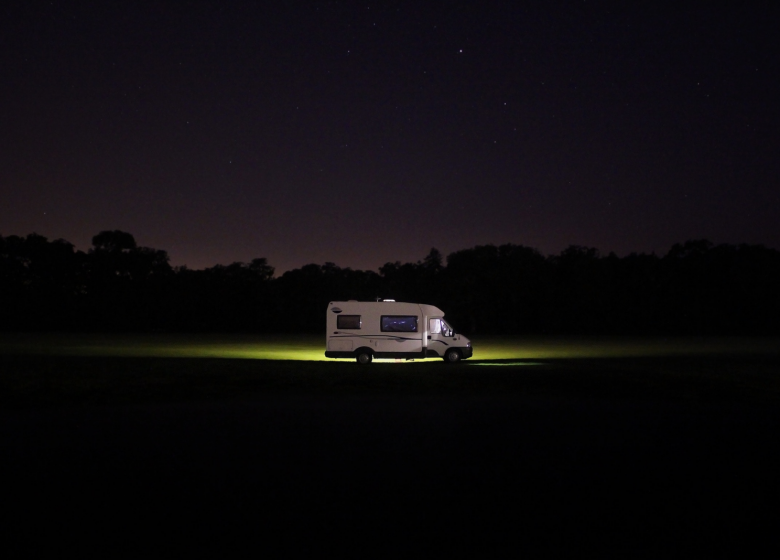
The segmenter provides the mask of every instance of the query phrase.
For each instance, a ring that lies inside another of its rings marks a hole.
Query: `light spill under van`
[[[456,334],[444,319],[444,312],[436,307],[424,304],[387,301],[373,302],[344,301],[329,303],[327,313],[326,358],[355,358],[358,363],[367,364],[374,358],[422,359],[428,357],[438,357],[449,363],[454,363],[472,356],[473,352],[470,340],[462,335]]]

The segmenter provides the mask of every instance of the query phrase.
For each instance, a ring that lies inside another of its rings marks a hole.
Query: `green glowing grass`
[[[201,335],[108,335],[6,335],[0,338],[0,352],[9,353],[79,356],[192,358],[258,359],[271,360],[324,360],[324,337],[298,336]]]
[[[342,363],[324,358],[324,336],[176,335],[40,335],[0,334],[0,405],[25,406],[95,403],[176,402],[189,399],[210,400],[276,392],[303,395],[401,395],[508,394],[649,398],[720,399],[780,403],[780,339],[750,339],[552,338],[474,338],[475,356],[462,364],[446,365],[438,359],[408,361],[379,360],[367,367],[357,365],[352,359]]]
[[[475,361],[473,362],[466,362],[470,365],[479,366],[539,366],[544,364],[540,362],[517,362],[513,361],[509,362],[487,362]]]
[[[777,354],[780,350],[780,341],[776,338],[698,337],[584,337],[559,336],[557,337],[534,337],[492,338],[478,339],[474,341],[474,360],[482,361],[513,360],[532,360],[602,358],[666,357],[690,355],[745,354]]]
[[[325,337],[321,335],[186,335],[167,334],[147,335],[78,335],[2,334],[0,338],[0,353],[77,356],[201,358],[319,361],[333,361],[324,357]],[[598,358],[657,357],[692,355],[752,354],[777,354],[780,350],[780,341],[776,338],[736,338],[714,337],[709,338],[571,337],[516,337],[510,338],[483,337],[474,339],[474,357],[466,362],[471,364],[486,363],[509,365],[527,365],[543,360]]]

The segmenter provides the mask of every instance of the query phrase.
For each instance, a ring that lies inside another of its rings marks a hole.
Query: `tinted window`
[[[386,332],[417,332],[418,329],[417,324],[418,319],[417,316],[381,316],[381,331]]]
[[[361,315],[337,315],[337,328],[342,329],[361,329]]]

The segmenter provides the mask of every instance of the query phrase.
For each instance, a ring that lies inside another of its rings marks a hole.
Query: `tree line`
[[[458,330],[468,333],[555,334],[769,334],[780,333],[780,252],[760,245],[716,245],[704,239],[675,244],[666,254],[601,255],[597,249],[572,245],[557,255],[545,256],[533,248],[513,244],[477,246],[452,253],[445,258],[434,248],[418,263],[387,263],[376,271],[354,270],[330,264],[309,264],[277,276],[265,258],[197,270],[171,266],[166,251],[138,246],[132,234],[120,231],[102,231],[92,239],[92,247],[84,253],[63,239],[51,241],[40,235],[0,237],[0,329],[6,331],[251,332],[324,332],[326,307],[329,301],[390,299],[428,303],[441,307]]]

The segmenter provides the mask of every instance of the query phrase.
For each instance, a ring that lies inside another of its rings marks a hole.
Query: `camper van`
[[[327,313],[326,358],[354,358],[359,364],[368,364],[375,358],[418,359],[433,357],[443,358],[446,363],[455,363],[472,356],[473,350],[469,339],[456,333],[444,319],[444,312],[436,307],[424,304],[389,301],[363,302],[353,300],[329,303]]]

